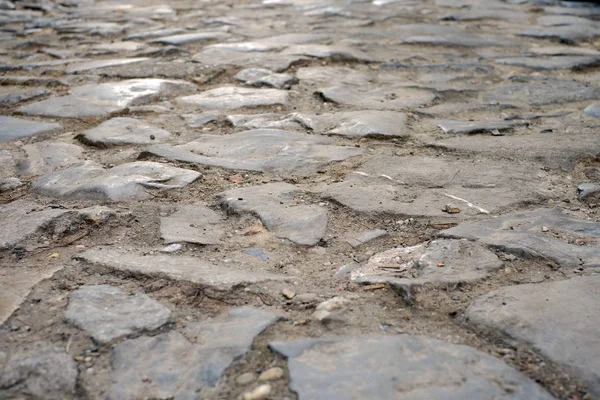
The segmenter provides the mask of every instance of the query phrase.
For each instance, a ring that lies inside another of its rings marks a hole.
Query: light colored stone
[[[182,242],[207,245],[220,243],[220,239],[224,232],[223,224],[220,216],[209,208],[201,206],[187,205],[180,205],[176,206],[165,206],[161,207],[161,213],[168,214],[160,219],[160,229],[161,237],[166,244]]]
[[[79,146],[66,143],[52,142],[37,142],[37,143],[25,145],[23,148],[27,155],[26,159],[18,161],[18,167],[20,175],[39,176],[60,169],[67,168],[78,163],[82,162],[83,149]]]
[[[265,381],[276,380],[280,379],[284,376],[284,372],[282,368],[280,367],[274,367],[264,371],[259,375],[258,380],[261,381]]]
[[[258,89],[231,87],[220,87],[222,88],[210,89],[200,94],[177,98],[177,101],[182,104],[188,104],[197,106],[204,109],[232,109],[246,107],[253,107],[275,105],[286,105],[289,97],[287,92],[279,89]]]
[[[0,142],[12,140],[54,131],[61,129],[61,125],[57,123],[47,123],[31,121],[27,120],[4,116],[0,116]]]
[[[264,384],[257,387],[256,388],[249,392],[244,393],[243,398],[243,400],[260,400],[268,398],[270,394],[271,390],[271,386],[268,384]]]
[[[83,132],[75,137],[83,143],[99,147],[107,147],[119,145],[134,144],[150,144],[163,142],[171,136],[170,132],[151,125],[144,121],[132,118],[122,117],[117,117],[105,121],[96,127]]]

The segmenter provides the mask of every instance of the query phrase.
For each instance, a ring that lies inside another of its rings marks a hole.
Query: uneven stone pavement
[[[223,1],[1,0],[0,13],[0,399],[300,399],[451,399],[600,400],[600,275],[600,6],[551,0],[227,0]]]

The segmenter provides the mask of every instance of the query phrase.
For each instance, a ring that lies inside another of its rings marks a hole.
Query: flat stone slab
[[[222,115],[221,111],[208,111],[201,113],[184,114],[182,116],[185,121],[187,126],[191,128],[199,128],[211,122],[218,120]]]
[[[299,114],[287,114],[265,113],[263,114],[238,114],[228,115],[226,119],[227,122],[236,128],[244,130],[263,129],[271,129],[292,130],[301,131],[310,127],[305,123],[307,119]]]
[[[335,46],[315,44],[306,44],[302,45],[294,45],[285,49],[281,54],[286,55],[296,55],[307,56],[317,58],[329,58],[341,61],[349,61],[374,62],[375,60],[363,52],[349,47],[333,45]]]
[[[550,400],[554,398],[537,384],[497,359],[467,346],[450,344],[424,336],[401,335],[354,338],[348,337],[336,339],[307,339],[288,342],[270,342],[270,348],[288,358],[288,367],[290,374],[290,389],[298,395],[299,400],[318,399],[342,400],[355,398],[374,399],[432,399],[459,400],[478,398],[521,400]]]
[[[126,65],[130,64],[145,61],[150,59],[146,58],[122,58],[120,59],[107,59],[88,61],[72,64],[68,66],[65,70],[66,73],[71,74],[107,67],[116,66]]]
[[[0,105],[11,105],[15,104],[49,94],[52,92],[44,88],[20,89],[16,89],[13,87],[11,87],[8,92],[0,93]]]
[[[220,243],[220,239],[224,232],[223,222],[221,216],[207,207],[192,205],[178,205],[176,206],[165,206],[161,207],[160,229],[160,234],[165,244],[185,242],[204,245]]]
[[[350,86],[332,86],[321,89],[317,92],[326,100],[334,103],[352,106],[365,109],[382,110],[397,110],[421,106],[431,103],[437,96],[430,92],[416,89],[383,87],[370,89],[360,89]]]
[[[194,257],[179,257],[164,255],[143,256],[117,251],[113,249],[91,249],[77,255],[77,258],[91,264],[119,271],[135,274],[139,274],[155,278],[166,279],[193,283],[217,291],[229,291],[237,287],[268,281],[284,280],[288,278],[276,275],[242,270],[230,267],[214,265]]]
[[[373,230],[362,231],[350,236],[346,241],[353,247],[355,248],[374,240],[388,235],[388,231],[381,229],[377,229]]]
[[[361,283],[387,283],[404,291],[406,298],[411,299],[411,287],[427,284],[443,285],[477,281],[486,277],[491,273],[501,268],[504,264],[494,253],[480,245],[466,240],[447,240],[443,239],[409,247],[400,247],[392,249],[373,255],[364,266],[353,270],[350,274],[351,280]]]
[[[306,175],[331,162],[344,160],[350,157],[362,154],[363,150],[359,148],[342,146],[336,146],[331,138],[273,129],[259,129],[228,135],[204,135],[199,139],[180,146],[154,145],[146,149],[149,153],[172,160],[236,170],[245,170]]]
[[[591,39],[600,35],[600,29],[594,26],[582,25],[567,25],[563,26],[554,26],[550,27],[544,26],[533,26],[522,30],[516,33],[516,35],[537,38],[548,38],[559,39],[565,42],[570,42]]]
[[[261,52],[237,50],[222,48],[209,47],[194,55],[191,60],[207,66],[213,66],[226,65],[237,66],[247,68],[263,68],[278,72],[282,72],[288,69],[293,63],[306,58],[299,55],[284,55],[272,52]]]
[[[0,142],[12,140],[36,135],[54,131],[62,128],[60,124],[56,123],[45,123],[4,116],[0,116]]]
[[[274,232],[277,237],[288,239],[296,244],[312,246],[317,244],[324,236],[327,228],[328,218],[326,210],[320,206],[310,205],[299,205],[294,201],[294,197],[298,190],[295,186],[285,183],[273,183],[263,185],[238,189],[229,190],[218,195],[219,202],[229,210],[238,213],[250,213],[258,216],[268,230]]]
[[[22,147],[26,154],[26,158],[18,162],[18,167],[20,175],[34,176],[38,176],[61,169],[69,167],[78,163],[82,162],[83,152],[84,149],[79,146],[67,143],[51,142],[44,141],[26,145]]]
[[[155,330],[170,321],[171,311],[165,306],[142,293],[131,295],[116,287],[108,285],[85,285],[69,294],[69,303],[64,315],[66,321],[86,331],[96,342],[107,343],[120,337],[139,332]]]
[[[473,301],[466,311],[468,322],[476,327],[505,335],[512,339],[527,343],[546,358],[564,367],[576,378],[586,384],[592,398],[600,396],[600,327],[597,322],[597,311],[600,306],[600,275],[595,275],[554,282],[521,285],[503,288],[489,293]]]
[[[121,164],[110,169],[105,169],[94,162],[88,161],[83,164],[42,176],[33,182],[31,188],[34,192],[46,196],[73,199],[86,199],[108,201],[141,200],[153,197],[148,193],[153,190],[168,190],[184,187],[199,178],[201,174],[195,171],[174,167],[160,163],[140,161],[129,163]]]
[[[117,117],[108,120],[95,127],[76,136],[77,139],[86,144],[99,147],[107,147],[119,145],[136,144],[151,144],[163,142],[171,136],[171,133],[163,129],[154,126],[144,121],[133,118],[121,117]]]
[[[209,322],[188,323],[183,334],[175,331],[152,337],[145,336],[122,343],[111,352],[112,382],[108,393],[110,399],[124,399],[138,396],[142,393],[150,398],[162,398],[189,399],[196,398],[201,390],[215,385],[232,362],[248,352],[255,337],[277,320],[279,316],[251,307],[232,308],[226,315],[222,315]]]
[[[234,76],[234,79],[245,83],[246,85],[258,87],[270,87],[280,89],[288,88],[293,84],[297,82],[297,80],[293,75],[276,73],[267,69],[259,68],[249,68],[241,71]]]
[[[78,373],[76,362],[62,348],[43,342],[37,342],[29,350],[19,349],[9,356],[5,363],[0,363],[0,397],[9,399],[22,397],[33,398],[60,399],[69,399],[75,397],[76,382]]]
[[[19,111],[24,114],[29,115],[52,116],[70,118],[99,117],[112,113],[122,111],[127,107],[141,105],[164,96],[178,94],[185,90],[193,90],[195,86],[184,81],[180,81],[156,79],[134,79],[117,82],[85,85],[73,88],[68,96],[55,97],[21,107]]]
[[[591,221],[584,221],[571,217],[560,208],[552,209],[539,209],[532,211],[511,213],[492,219],[475,222],[464,223],[452,228],[441,231],[439,235],[446,238],[464,238],[477,241],[503,251],[529,257],[542,257],[553,261],[560,266],[572,268],[581,267],[600,267],[600,223]]]
[[[495,63],[506,65],[525,67],[536,70],[549,70],[574,69],[594,66],[600,63],[600,56],[552,56],[548,57],[511,57],[496,59]]]
[[[182,97],[178,98],[177,101],[182,104],[188,104],[197,106],[204,109],[232,109],[246,107],[254,107],[274,105],[287,105],[289,97],[288,92],[277,89],[259,89],[232,87],[223,87],[205,91],[200,94]]]
[[[161,37],[151,40],[150,43],[159,43],[175,45],[181,45],[205,41],[225,40],[231,37],[231,35],[225,32],[219,31],[205,31],[201,32],[185,33]]]
[[[329,185],[320,194],[358,212],[370,214],[390,214],[417,217],[426,217],[447,221],[467,218],[482,214],[492,214],[522,204],[537,202],[552,196],[544,182],[544,178],[539,176],[539,167],[523,165],[502,161],[483,161],[476,163],[469,161],[427,157],[410,156],[406,157],[375,156],[357,170],[347,175],[343,182]],[[459,208],[458,212],[448,213],[445,206],[450,203],[455,205]]]
[[[364,73],[348,67],[340,67],[320,66],[318,67],[302,67],[297,70],[296,75],[301,83],[320,87],[349,85],[360,86],[366,86],[372,83],[373,79],[368,75]]]
[[[600,103],[594,103],[584,108],[584,113],[589,116],[597,118],[600,118]]]
[[[409,44],[458,47],[518,47],[518,42],[506,37],[498,35],[478,34],[473,33],[456,26],[437,24],[407,24],[399,26],[400,44]]]
[[[482,132],[490,132],[494,130],[500,131],[510,129],[519,126],[527,125],[527,122],[513,121],[471,121],[449,120],[433,120],[430,124],[437,126],[445,133],[461,133],[466,134]]]

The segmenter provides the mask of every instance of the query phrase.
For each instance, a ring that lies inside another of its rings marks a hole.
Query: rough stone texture
[[[88,161],[81,165],[42,176],[33,182],[32,189],[36,193],[53,197],[75,199],[93,199],[105,201],[122,201],[132,199],[146,199],[151,197],[149,190],[168,190],[183,187],[191,183],[201,175],[197,172],[174,167],[160,163],[140,161],[131,163],[122,164],[107,170],[94,162]]]
[[[275,105],[286,105],[288,101],[288,95],[286,91],[275,89],[258,89],[231,87],[223,87],[205,91],[201,94],[183,97],[177,100],[182,104],[189,104],[206,109],[232,109],[246,107],[253,107]]]
[[[53,400],[71,399],[75,398],[75,389],[78,371],[76,364],[64,350],[45,342],[38,342],[29,350],[20,349],[15,351],[4,364],[0,363],[0,398],[20,398],[24,397],[41,398]]]
[[[224,232],[222,218],[216,213],[207,207],[191,205],[180,205],[176,206],[165,206],[161,207],[161,214],[165,214],[160,218],[160,235],[166,244],[184,242],[198,244],[216,244],[220,243],[220,239]]]
[[[357,170],[349,174],[343,182],[330,185],[322,191],[322,195],[356,211],[371,214],[393,214],[409,216],[429,217],[446,220],[460,219],[482,214],[495,213],[518,204],[530,202],[551,196],[542,183],[544,178],[538,177],[539,169],[535,167],[500,161],[488,161],[476,163],[440,158],[410,156],[406,157],[375,156]],[[449,214],[443,210],[448,203],[456,203],[459,207],[461,212]]]
[[[517,126],[522,126],[527,124],[523,122],[509,121],[468,121],[446,120],[435,120],[430,123],[441,128],[444,133],[468,133],[489,132],[495,130],[501,131],[513,128]]]
[[[361,90],[348,86],[333,86],[321,89],[317,92],[325,99],[334,103],[352,106],[365,109],[384,110],[397,110],[429,104],[436,98],[435,94],[422,90],[402,88],[391,88],[387,87],[368,90]]]
[[[7,141],[40,134],[50,132],[61,129],[61,125],[57,123],[45,123],[26,120],[4,116],[0,116],[0,142]]]
[[[357,111],[323,115],[313,117],[307,116],[310,128],[317,132],[352,137],[370,137],[374,138],[385,137],[408,137],[410,134],[407,125],[407,118],[405,114],[391,111]]]
[[[430,399],[460,400],[474,398],[537,400],[552,400],[552,396],[534,382],[495,358],[470,347],[450,344],[423,336],[402,335],[359,338],[319,339],[308,339],[289,342],[272,342],[269,346],[275,351],[287,357],[291,380],[290,389],[297,393],[300,400],[320,398],[339,400],[355,398],[423,400]]]
[[[130,65],[128,64],[136,63],[148,60],[148,58],[126,58],[124,59],[111,59],[88,61],[82,62],[69,65],[65,70],[65,72],[70,73],[78,73],[91,70],[96,69],[113,66]]]
[[[389,235],[387,231],[382,229],[378,229],[374,230],[371,230],[359,232],[351,236],[347,241],[352,247],[358,247],[364,244],[381,237]]]
[[[116,145],[135,144],[150,144],[162,142],[169,138],[171,134],[167,131],[151,125],[143,121],[132,118],[117,117],[107,120],[96,127],[81,133],[76,138],[86,144],[101,147],[107,147]]]
[[[276,88],[278,89],[289,88],[292,84],[297,82],[297,80],[293,75],[287,74],[279,74],[269,70],[260,68],[251,68],[249,69],[244,69],[233,77],[237,80],[243,82],[247,85],[259,87],[263,86]]]
[[[510,338],[527,343],[550,360],[564,366],[577,378],[585,383],[593,397],[600,396],[600,328],[596,320],[597,311],[600,306],[600,276],[595,275],[548,283],[522,285],[503,288],[489,293],[473,301],[465,313],[469,323],[478,327],[506,335]]]
[[[56,97],[27,105],[18,110],[23,113],[29,115],[51,116],[69,118],[97,117],[121,111],[130,106],[145,104],[162,96],[174,95],[186,90],[194,89],[194,85],[181,81],[177,81],[157,79],[137,79],[115,82],[85,85],[73,88],[68,96]]]
[[[222,315],[213,321],[188,324],[183,334],[175,331],[152,337],[145,336],[124,342],[116,347],[111,354],[111,364],[113,371],[111,386],[107,397],[112,400],[128,399],[134,397],[189,399],[196,398],[201,390],[215,385],[227,367],[236,359],[248,352],[255,336],[277,320],[279,316],[251,307],[233,308],[227,315]]]
[[[245,212],[257,215],[268,230],[274,232],[277,237],[288,239],[296,244],[313,246],[323,238],[327,227],[328,217],[325,209],[315,205],[298,205],[294,199],[297,189],[292,185],[284,183],[276,183],[246,188],[230,190],[219,195],[219,200],[223,206],[234,212]]]
[[[79,146],[65,143],[51,142],[40,142],[23,146],[26,153],[26,159],[18,161],[18,168],[21,175],[38,176],[60,169],[69,167],[82,161],[83,149]]]
[[[165,306],[142,293],[137,293],[131,296],[119,288],[108,285],[87,285],[81,287],[69,295],[69,304],[64,314],[66,321],[84,330],[96,341],[100,343],[106,343],[126,335],[143,331],[153,331],[170,321],[171,311]]]
[[[0,94],[0,105],[9,105],[16,104],[20,102],[25,101],[52,93],[48,90],[43,88],[21,90],[11,87],[9,92]]]
[[[600,267],[600,223],[591,221],[580,220],[570,216],[561,209],[555,208],[506,214],[494,219],[465,223],[440,232],[440,236],[448,238],[465,238],[471,240],[475,240],[503,251],[533,257],[542,257],[550,260],[563,267],[575,268],[580,266],[585,267]],[[576,239],[581,244],[575,244]]]
[[[208,263],[200,259],[192,257],[176,257],[167,255],[143,256],[116,251],[112,249],[92,249],[79,254],[77,258],[91,264],[100,266],[119,271],[135,274],[140,274],[155,278],[194,283],[218,291],[228,291],[236,287],[272,280],[280,280],[285,279],[280,276],[237,269],[230,266],[219,266]]]
[[[543,58],[537,57],[533,58],[529,57],[512,57],[497,59],[496,63],[500,64],[530,68],[536,70],[576,69],[577,68],[591,67],[600,63],[600,56],[557,56]]]
[[[328,138],[273,129],[259,129],[226,136],[205,135],[201,138],[183,145],[177,146],[156,145],[147,149],[148,152],[168,159],[203,165],[215,166],[227,169],[261,171],[273,173],[291,173],[301,175],[305,175],[331,162],[344,160],[362,153],[362,149],[346,146],[335,146],[333,140]]]
[[[223,40],[228,38],[232,36],[225,32],[217,31],[207,31],[203,32],[199,32],[178,34],[169,36],[160,37],[155,39],[150,42],[153,43],[159,43],[175,45],[182,45],[196,42],[218,40]]]
[[[278,53],[264,52],[252,52],[235,50],[224,48],[216,48],[206,48],[193,56],[192,60],[207,66],[221,66],[226,65],[237,66],[247,68],[263,68],[278,72],[282,72],[288,69],[294,63],[305,58],[305,57],[297,55],[282,55]]]
[[[182,115],[187,125],[191,128],[199,128],[209,123],[217,120],[222,114],[220,111],[208,111],[203,113],[195,114],[186,114]]]
[[[600,118],[600,103],[593,103],[585,108],[584,111],[586,115],[597,118]]]

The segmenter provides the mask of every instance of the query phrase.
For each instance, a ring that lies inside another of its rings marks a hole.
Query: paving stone
[[[329,198],[355,211],[368,214],[389,214],[416,217],[426,217],[441,221],[458,220],[484,214],[497,213],[520,204],[533,203],[552,196],[543,182],[548,178],[540,174],[540,167],[521,165],[504,161],[474,161],[412,156],[405,157],[375,156],[357,170],[347,175],[343,182],[330,185],[321,192],[322,196]],[[449,202],[459,204],[460,213],[448,213],[443,210]]]
[[[138,39],[142,40],[155,38],[159,37],[163,37],[172,36],[184,33],[186,29],[180,28],[169,28],[165,29],[159,29],[149,30],[132,33],[124,37],[123,40],[138,40]]]
[[[181,45],[198,42],[204,41],[223,40],[228,39],[231,35],[225,32],[219,31],[206,31],[204,32],[199,32],[178,34],[169,36],[159,37],[149,42],[152,43],[161,43],[175,45]]]
[[[567,25],[565,26],[555,26],[551,27],[535,26],[519,31],[517,35],[536,38],[551,38],[560,39],[561,41],[568,42],[592,39],[595,37],[600,36],[600,30],[599,28],[587,25]]]
[[[367,90],[357,89],[350,86],[333,86],[321,89],[318,92],[324,99],[331,102],[365,109],[384,110],[396,110],[425,105],[432,102],[436,98],[435,94],[423,90],[413,89],[384,87]]]
[[[517,106],[509,104],[467,103],[445,103],[425,108],[420,108],[413,111],[416,113],[441,117],[454,117],[458,114],[463,113],[470,113],[487,111],[496,112],[500,112],[505,110],[518,108]]]
[[[300,82],[321,87],[327,85],[335,85],[366,86],[371,84],[372,78],[365,73],[346,67],[304,67],[298,69],[296,75]]]
[[[23,182],[19,179],[15,177],[10,177],[8,178],[4,178],[0,179],[0,193],[13,190],[23,186]]]
[[[219,111],[208,111],[203,113],[193,114],[186,114],[182,115],[188,127],[193,128],[199,128],[209,123],[217,120],[221,117],[222,113]]]
[[[535,47],[528,50],[532,54],[540,56],[585,56],[583,55],[591,56],[600,56],[600,52],[597,50],[589,48],[570,46],[546,46],[544,47]]]
[[[298,80],[292,75],[288,74],[279,74],[269,70],[260,68],[249,68],[241,71],[233,77],[237,80],[244,82],[246,85],[260,87],[264,86],[281,89],[289,87]]]
[[[272,129],[263,129],[259,130],[251,130],[225,136],[205,135],[196,140],[180,146],[154,145],[147,149],[149,153],[172,160],[176,160],[190,163],[220,167],[226,169],[260,171],[275,173],[287,173],[301,175],[307,175],[321,167],[335,161],[341,161],[353,156],[359,155],[364,151],[359,148],[333,145],[333,140],[325,137]]]
[[[171,311],[165,306],[142,293],[131,295],[116,287],[108,285],[85,285],[70,293],[69,298],[69,304],[64,314],[65,321],[84,330],[97,342],[106,343],[118,338],[135,333],[155,330],[167,323],[171,317]]]
[[[578,197],[580,200],[584,200],[591,196],[593,196],[597,194],[600,194],[600,184],[598,184],[589,182],[587,183],[583,183],[579,185],[577,189]]]
[[[305,45],[297,45],[291,46],[284,50],[281,54],[286,55],[298,55],[319,58],[329,58],[342,61],[358,61],[371,63],[376,61],[365,53],[348,47],[340,46],[333,46],[314,44],[307,44]]]
[[[509,213],[493,219],[464,223],[452,228],[441,231],[439,235],[446,238],[465,238],[471,240],[475,240],[503,251],[530,257],[541,257],[552,261],[561,266],[570,268],[583,267],[600,267],[600,223],[591,221],[585,221],[574,218],[565,213],[562,209],[539,209],[532,211]]]
[[[298,118],[299,114],[283,114],[268,113],[264,114],[252,114],[244,115],[236,114],[227,116],[226,121],[234,127],[248,130],[259,129],[271,129],[294,130],[303,130],[307,128],[303,123],[304,121]]]
[[[408,24],[399,26],[401,38],[399,44],[406,44],[435,45],[447,46],[470,47],[518,47],[518,42],[503,36],[495,35],[476,34],[454,26],[434,24]]]
[[[161,398],[188,399],[195,398],[203,388],[213,387],[233,361],[248,352],[255,337],[280,317],[252,307],[238,307],[230,310],[227,315],[223,315],[212,321],[187,324],[184,334],[174,331],[151,337],[145,336],[122,343],[111,352],[112,381],[108,396],[111,399],[126,399],[137,396],[141,393],[152,398]]]
[[[95,69],[113,66],[123,65],[127,65],[148,60],[148,58],[123,58],[119,59],[108,59],[88,61],[74,64],[68,66],[65,70],[66,73],[78,73]]]
[[[272,274],[239,269],[229,265],[223,266],[211,264],[198,258],[167,255],[154,255],[142,256],[119,251],[107,247],[107,249],[91,249],[77,255],[77,258],[90,264],[133,274],[138,274],[154,278],[193,283],[208,289],[225,292],[235,288],[261,282],[283,280],[288,278]]]
[[[20,89],[10,88],[9,92],[0,94],[0,105],[11,105],[16,104],[20,102],[25,101],[52,93],[48,90],[43,88],[27,89]]]
[[[59,34],[86,34],[94,36],[116,36],[124,33],[128,29],[124,25],[112,22],[88,21],[83,21],[79,22],[70,22],[65,24],[61,24],[55,28]]]
[[[220,243],[220,239],[224,232],[223,222],[219,215],[207,207],[192,205],[179,205],[175,206],[161,206],[160,233],[165,244],[184,242],[204,245]]]
[[[258,216],[268,230],[274,232],[277,237],[288,239],[296,244],[312,246],[316,245],[323,237],[327,228],[328,218],[326,210],[321,207],[313,205],[298,205],[294,199],[298,189],[292,185],[284,183],[274,183],[257,186],[230,190],[218,195],[220,203],[229,210],[238,213],[250,213]]]
[[[125,110],[128,106],[142,105],[163,96],[167,96],[177,94],[185,90],[192,90],[195,86],[183,81],[174,81],[158,79],[141,79],[97,84],[89,84],[73,88],[69,95],[65,96],[52,98],[24,106],[18,110],[28,115],[52,116],[70,118],[97,117]]]
[[[499,289],[474,300],[465,311],[469,324],[504,335],[511,339],[527,343],[546,358],[564,367],[577,379],[586,384],[592,398],[600,395],[600,329],[595,320],[596,313],[600,304],[600,275],[595,275],[554,282],[513,286]]]
[[[69,86],[69,84],[63,79],[52,77],[29,76],[23,75],[5,75],[0,77],[0,85],[9,85],[32,86],[44,86],[48,87],[65,86]]]
[[[524,122],[512,121],[470,121],[448,120],[433,120],[430,124],[440,127],[444,133],[469,133],[490,132],[494,130],[500,131],[510,129],[515,127],[528,125]]]
[[[560,104],[569,102],[600,99],[600,88],[575,81],[565,80],[553,78],[545,78],[513,77],[514,84],[499,87],[491,90],[486,93],[483,98],[485,102],[492,103],[510,103],[521,102],[536,106],[546,105],[556,103]]]
[[[278,72],[282,72],[288,69],[292,64],[306,58],[299,55],[283,55],[278,53],[264,52],[257,52],[239,51],[228,49],[211,47],[204,49],[199,53],[195,54],[192,58],[193,61],[209,66],[213,65],[226,65],[237,66],[247,68],[263,68]]]
[[[44,342],[37,342],[29,349],[16,349],[0,370],[0,398],[41,398],[54,400],[75,398],[76,382],[78,373],[76,364],[63,348]]]
[[[361,283],[387,283],[403,291],[405,298],[409,300],[412,298],[412,288],[426,284],[448,285],[472,282],[485,278],[491,273],[503,267],[503,262],[492,252],[480,245],[466,240],[446,240],[442,239],[419,245],[392,249],[373,255],[364,266],[352,270],[350,274],[351,280]]]
[[[600,63],[600,56],[550,56],[545,58],[537,57],[512,57],[496,59],[496,63],[506,65],[525,67],[537,70],[573,69],[595,66]]]
[[[121,41],[123,42],[100,43],[91,47],[95,50],[102,51],[108,53],[117,53],[122,51],[129,52],[137,51],[142,49],[146,46],[144,44],[133,42]]]
[[[597,118],[600,118],[600,103],[593,103],[585,108],[584,111],[586,115]]]
[[[369,230],[356,233],[346,240],[352,247],[358,247],[364,244],[381,237],[389,235],[387,231],[382,229],[377,229],[375,230]]]
[[[83,132],[75,137],[85,144],[104,148],[117,145],[136,144],[151,144],[163,142],[171,136],[170,132],[160,128],[150,125],[144,121],[132,118],[122,117],[119,117],[110,119],[91,129]]]
[[[410,133],[407,126],[407,118],[405,114],[397,112],[387,111],[357,111],[355,112],[345,112],[333,114],[324,114],[316,118],[316,124],[310,127],[316,131],[329,134],[353,137],[408,137]],[[334,129],[327,129],[326,126],[330,126]]]
[[[79,146],[66,143],[52,142],[48,142],[44,141],[26,145],[22,147],[26,154],[26,158],[18,162],[18,168],[21,175],[35,176],[42,175],[61,169],[69,167],[78,163],[82,162],[83,149]]]
[[[88,161],[83,164],[42,176],[33,182],[31,188],[33,192],[46,196],[70,199],[85,199],[107,201],[121,201],[133,199],[139,200],[151,198],[150,190],[168,190],[183,187],[193,182],[201,175],[197,172],[154,162],[140,161],[118,165],[110,169],[105,169],[94,162]]]
[[[62,128],[60,124],[56,123],[48,123],[25,120],[6,116],[0,116],[0,142],[12,140],[54,131]]]
[[[400,335],[401,336],[347,337],[332,339],[306,339],[288,342],[270,342],[270,348],[288,358],[288,368],[290,372],[290,389],[297,394],[300,400],[318,398],[337,400],[356,398],[399,399],[453,399],[481,398],[535,400],[549,400],[554,398],[534,382],[497,359],[467,346],[450,344],[424,336]]]
[[[200,94],[182,97],[177,99],[179,103],[194,105],[206,109],[232,109],[246,107],[253,107],[275,105],[287,105],[289,98],[288,92],[277,89],[258,89],[231,87],[222,87],[205,91]]]

